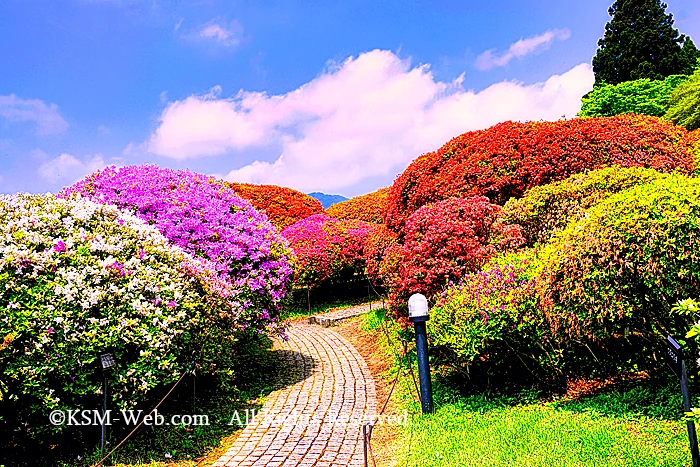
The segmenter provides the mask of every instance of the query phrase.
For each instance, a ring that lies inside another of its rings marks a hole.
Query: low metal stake
[[[371,423],[367,422],[362,425],[363,439],[363,445],[364,463],[364,467],[368,467],[368,434],[371,433],[371,430],[368,430],[368,427],[371,427]]]
[[[680,378],[684,412],[690,412],[691,408],[690,395],[688,385],[687,371],[680,344],[670,336],[668,336],[667,362],[676,375]],[[693,420],[687,420],[687,427],[693,467],[700,467],[700,456],[695,425]]]
[[[105,458],[104,457],[106,438],[106,427],[105,422],[107,410],[107,381],[106,374],[103,374],[103,405],[101,427],[101,458]]]

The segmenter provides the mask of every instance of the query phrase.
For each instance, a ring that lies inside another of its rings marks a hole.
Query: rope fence
[[[420,406],[421,400],[420,389],[414,372],[412,363],[407,357],[409,353],[408,342],[403,340],[399,343],[393,338],[384,318],[381,322],[381,328],[387,342],[387,346],[399,367],[394,378],[389,392],[381,410],[372,423],[365,423],[362,427],[364,458],[364,467],[369,467],[370,460],[373,467],[376,467],[376,460],[372,446],[372,434],[375,426],[386,410],[393,394],[400,377],[409,374],[412,380],[415,391],[411,393]],[[382,301],[382,307],[385,308],[385,304],[388,298],[385,294],[380,294],[376,289],[369,278],[367,278],[368,286],[368,292],[370,288]],[[410,452],[413,433],[413,428],[411,425],[407,459],[410,458]]]
[[[183,373],[166,394],[155,406],[146,417],[143,417],[136,427],[123,438],[109,453],[104,456],[95,464],[91,467],[99,467],[130,438],[143,424],[147,417],[153,414],[171,394],[180,383],[184,379],[186,375],[190,373],[195,364],[194,358],[187,370]]]

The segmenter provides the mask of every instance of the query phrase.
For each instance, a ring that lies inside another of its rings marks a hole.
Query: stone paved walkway
[[[309,324],[317,324],[326,327],[336,325],[348,319],[368,312],[374,309],[378,309],[384,307],[384,302],[380,300],[372,302],[354,306],[336,309],[317,315],[310,316],[308,319]]]
[[[277,342],[276,346],[293,365],[287,376],[290,385],[269,395],[259,414],[244,428],[231,448],[213,466],[328,466],[363,466],[362,423],[373,420],[376,409],[376,399],[374,382],[365,361],[351,344],[332,330],[315,326],[294,324],[288,332],[289,340]],[[243,422],[246,414],[241,414]]]

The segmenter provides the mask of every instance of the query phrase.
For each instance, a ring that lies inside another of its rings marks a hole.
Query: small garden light
[[[107,352],[103,352],[99,354],[100,361],[103,371],[111,368],[115,366],[116,362],[112,353]]]
[[[102,458],[104,456],[106,437],[106,428],[105,424],[107,411],[107,381],[106,372],[117,365],[113,354],[109,352],[101,352],[98,354],[99,360],[103,374],[103,407],[101,425],[101,448]]]
[[[425,296],[421,294],[413,294],[409,299],[408,303],[409,311],[409,319],[413,322],[415,322],[414,319],[421,318],[426,318],[422,321],[428,320],[428,304],[427,300]]]
[[[428,303],[426,297],[421,294],[413,294],[409,299],[408,303],[409,311],[409,321],[413,322],[416,336],[416,346],[418,365],[420,388],[422,412],[426,414],[433,412],[433,400],[428,353],[426,322],[429,318],[428,309]]]

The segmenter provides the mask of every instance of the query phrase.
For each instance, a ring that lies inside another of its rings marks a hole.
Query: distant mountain
[[[320,201],[324,209],[326,209],[332,205],[349,199],[341,195],[331,195],[319,192],[311,192],[313,193],[308,193],[308,195]]]

